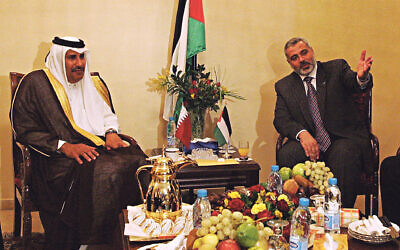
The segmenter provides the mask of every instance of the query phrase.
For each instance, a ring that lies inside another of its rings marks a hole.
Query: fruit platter
[[[329,167],[323,162],[307,162],[296,164],[292,169],[288,167],[282,167],[279,171],[283,184],[281,194],[269,191],[267,183],[263,183],[247,188],[236,188],[221,194],[210,194],[208,198],[211,204],[213,212],[211,217],[202,221],[201,227],[192,231],[189,235],[187,243],[188,249],[215,249],[219,250],[230,249],[245,249],[256,250],[267,249],[270,247],[288,248],[290,232],[290,221],[294,211],[298,205],[300,197],[309,197],[316,194],[324,194],[328,184],[328,179],[334,176]],[[271,226],[271,221],[279,221],[283,222],[280,231],[275,227]],[[309,244],[312,244],[311,239]]]
[[[304,196],[309,197],[315,194],[324,194],[326,189],[329,185],[328,180],[334,176],[329,167],[325,165],[325,162],[314,162],[306,161],[303,163],[299,163],[295,165],[292,169],[288,167],[282,167],[279,171],[282,178],[283,184],[283,191],[291,195],[296,195],[302,197]]]
[[[239,250],[243,248],[253,250],[259,250],[268,249],[269,243],[269,239],[273,234],[272,229],[264,226],[263,222],[254,220],[248,216],[244,216],[241,212],[235,211],[233,212],[228,209],[224,209],[218,215],[214,215],[209,218],[202,221],[202,226],[198,229],[194,229],[188,237],[187,243],[188,249],[194,249],[203,250],[207,249],[228,250]]]
[[[262,183],[248,188],[238,188],[226,192],[222,194],[217,194],[213,193],[208,196],[213,211],[210,218],[202,221],[201,227],[192,231],[188,237],[188,242],[189,249],[216,249],[220,250],[227,249],[248,249],[255,250],[266,249],[271,245],[282,247],[288,247],[289,229],[290,227],[289,222],[294,211],[299,202],[296,196],[291,197],[286,194],[279,194],[275,192],[269,192],[266,183]],[[280,222],[278,226],[268,222],[275,221]]]

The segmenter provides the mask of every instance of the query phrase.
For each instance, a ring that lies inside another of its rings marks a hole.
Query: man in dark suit
[[[362,52],[357,68],[357,72],[352,71],[346,61],[342,59],[338,59],[326,62],[315,62],[314,51],[304,38],[292,38],[285,45],[284,49],[287,61],[295,71],[278,81],[275,85],[277,96],[275,111],[274,126],[280,134],[289,138],[278,153],[277,164],[292,167],[297,163],[309,160],[314,161],[318,160],[324,161],[334,174],[342,191],[342,207],[353,207],[356,196],[356,187],[358,183],[362,167],[366,168],[366,173],[372,173],[372,166],[370,166],[371,152],[368,131],[358,114],[357,109],[352,98],[352,93],[367,91],[372,87],[372,76],[369,72],[373,59],[370,57],[366,58],[366,51]]]

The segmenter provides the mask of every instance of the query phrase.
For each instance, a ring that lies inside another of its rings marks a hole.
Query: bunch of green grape
[[[201,226],[197,231],[197,236],[200,237],[206,236],[208,234],[216,234],[219,240],[221,241],[229,238],[235,240],[236,238],[236,230],[238,226],[245,222],[255,224],[254,220],[247,216],[243,216],[241,212],[236,211],[232,212],[228,209],[223,209],[221,213],[217,216],[212,216],[202,221]],[[272,230],[268,227],[264,227],[263,222],[257,222],[256,226],[259,232],[259,236],[268,238],[272,234]]]
[[[241,212],[236,211],[232,213],[229,209],[225,209],[217,216],[212,216],[202,221],[201,226],[197,231],[197,236],[202,237],[210,233],[217,235],[219,240],[223,240],[228,238],[235,239],[236,235],[236,228],[242,223],[246,220]]]
[[[324,193],[327,188],[329,184],[328,183],[329,178],[335,177],[334,176],[332,172],[331,172],[329,167],[325,166],[325,162],[314,162],[306,161],[305,164],[305,174],[308,178],[313,184],[315,188],[319,189],[320,193],[321,194],[325,194]]]

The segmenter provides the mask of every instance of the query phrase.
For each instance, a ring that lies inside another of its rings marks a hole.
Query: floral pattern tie
[[[328,149],[331,144],[330,138],[323,124],[319,110],[315,88],[312,86],[311,82],[313,78],[308,76],[304,78],[304,81],[307,85],[307,97],[310,111],[314,124],[316,131],[315,139],[317,141],[321,151],[324,152]]]

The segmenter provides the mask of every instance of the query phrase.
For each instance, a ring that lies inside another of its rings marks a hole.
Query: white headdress
[[[104,102],[95,87],[90,75],[89,67],[90,57],[89,49],[84,48],[84,44],[83,41],[74,37],[64,37],[60,38],[56,37],[53,41],[53,44],[46,59],[45,65],[59,82],[63,85],[71,105],[72,106],[71,100],[76,93],[81,94],[81,100],[83,107],[76,108],[72,107],[72,111],[76,124],[83,129],[84,129],[91,133],[98,135],[104,135],[105,130],[104,123]],[[84,76],[78,83],[69,83],[67,77],[65,67],[65,55],[68,50],[72,50],[78,53],[85,53],[86,63]],[[82,91],[76,92],[78,87]],[[83,111],[86,115],[81,115]]]

